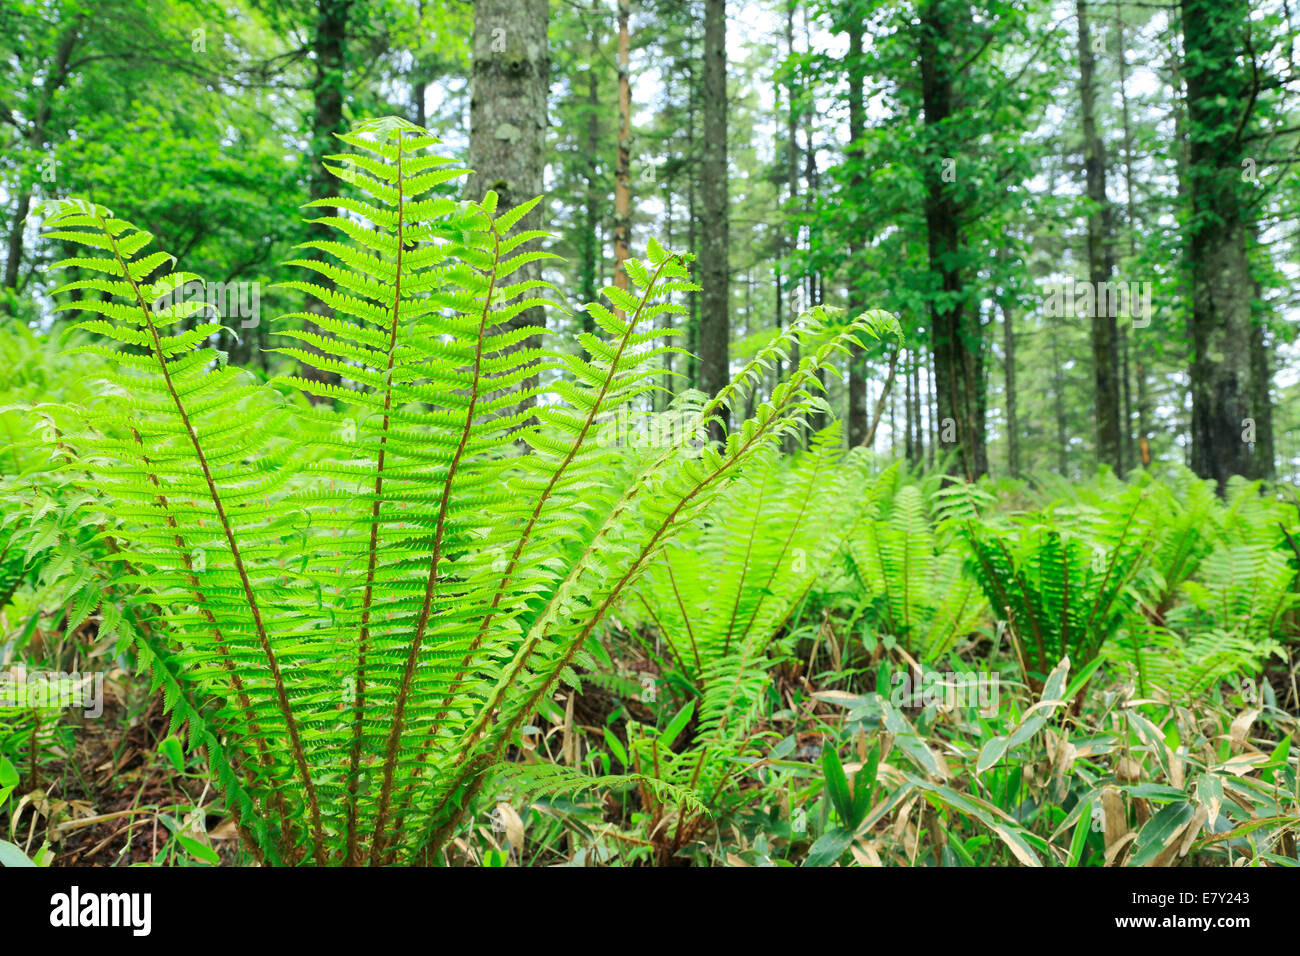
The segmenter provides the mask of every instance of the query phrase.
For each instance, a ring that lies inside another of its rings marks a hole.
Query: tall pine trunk
[[[1080,71],[1079,90],[1081,107],[1086,194],[1089,200],[1087,242],[1089,277],[1094,292],[1090,331],[1094,385],[1097,462],[1109,465],[1119,474],[1124,470],[1120,425],[1119,350],[1115,303],[1102,293],[1104,286],[1110,282],[1112,270],[1111,209],[1106,190],[1106,163],[1104,142],[1098,132],[1095,113],[1094,60],[1086,0],[1076,0],[1078,57]]]
[[[489,190],[498,193],[497,216],[543,193],[544,157],[550,65],[548,45],[548,0],[475,0],[472,51],[470,122],[470,167],[475,171],[467,185],[469,199],[477,201]],[[512,319],[511,328],[545,328],[544,310],[534,306]],[[537,279],[541,270],[535,261],[512,274],[512,283]],[[519,348],[539,348],[540,335],[531,335]],[[514,251],[523,252],[538,247],[535,239]],[[535,375],[524,382],[524,388],[536,388],[537,379]],[[535,400],[527,396],[520,407],[531,407]],[[522,226],[538,229],[539,220]]]
[[[1019,427],[1016,398],[1015,335],[1012,309],[1004,298],[1001,304],[1003,325],[1004,378],[1007,438],[1007,450],[1008,472],[1012,478],[1018,478],[1020,473]]]
[[[919,39],[924,120],[931,148],[927,161],[927,194],[925,204],[930,271],[938,277],[939,297],[931,299],[930,314],[937,414],[936,429],[941,445],[950,450],[955,444],[957,455],[950,467],[971,481],[987,473],[987,453],[982,417],[982,330],[978,316],[971,308],[960,264],[966,253],[963,232],[963,210],[955,180],[946,178],[946,171],[960,172],[947,161],[956,162],[958,150],[946,148],[947,123],[957,107],[952,71],[954,63],[953,39],[949,31],[953,13],[942,0],[931,0],[922,11]]]
[[[729,341],[730,335],[728,305],[729,296],[726,63],[725,41],[726,21],[725,0],[705,0],[703,87],[703,142],[700,183],[702,241],[700,250],[701,310],[699,325],[700,388],[710,396],[721,390],[728,381]],[[727,426],[725,419],[711,431],[718,440]]]
[[[318,201],[338,192],[335,178],[324,168],[324,157],[339,151],[340,145],[335,135],[345,131],[344,113],[346,56],[349,25],[353,4],[352,0],[321,0],[318,6],[312,42],[314,64],[312,137],[308,189],[310,198]],[[336,385],[342,380],[338,373],[304,364],[301,374],[305,379]],[[318,223],[307,226],[309,238],[316,241],[332,241],[335,234],[330,226]],[[333,310],[313,295],[306,304],[305,313],[329,318]],[[312,217],[323,217],[336,214],[332,208],[313,207]],[[315,282],[328,290],[335,285],[328,276],[316,276]],[[306,321],[305,330],[322,336],[323,330],[312,321]],[[305,349],[310,354],[321,354],[308,342]],[[327,402],[326,397],[312,396],[312,402]],[[317,258],[328,258],[323,252],[313,252]]]
[[[1249,264],[1250,225],[1241,164],[1243,132],[1249,128],[1254,99],[1247,36],[1248,4],[1226,0],[1182,0],[1189,159],[1186,178],[1192,213],[1186,231],[1186,249],[1192,284],[1191,334],[1193,349],[1191,372],[1191,467],[1199,476],[1215,480],[1222,494],[1231,475],[1256,476],[1263,470],[1253,453],[1251,431],[1257,434],[1260,410],[1254,404],[1268,398],[1253,384],[1251,301],[1255,287]]]
[[[849,116],[850,162],[861,163],[861,159],[853,154],[852,147],[861,141],[865,133],[864,77],[862,73],[863,33],[861,19],[852,15],[849,27],[849,48],[846,60],[847,71],[849,75]],[[848,441],[850,447],[856,447],[865,440],[868,426],[866,400],[865,359],[861,347],[851,347],[848,375]],[[866,305],[858,280],[864,248],[860,232],[854,227],[849,246],[850,271],[849,306],[851,316],[856,316],[865,310]],[[850,186],[855,195],[861,191],[864,177],[856,168],[850,179]]]
[[[629,253],[630,233],[630,113],[630,43],[629,28],[630,0],[618,0],[618,44],[617,48],[619,125],[618,130],[614,222],[615,286],[625,291],[628,287],[628,277],[623,267]]]

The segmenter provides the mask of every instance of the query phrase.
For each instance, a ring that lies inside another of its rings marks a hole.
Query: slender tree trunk
[[[1135,365],[1135,372],[1137,384],[1138,453],[1141,466],[1145,469],[1150,467],[1151,458],[1149,432],[1149,413],[1146,374],[1142,362],[1138,361]]]
[[[981,419],[982,327],[969,302],[960,264],[965,254],[962,220],[963,209],[955,188],[955,181],[944,182],[945,160],[958,158],[959,150],[947,151],[936,143],[927,159],[927,195],[925,204],[930,270],[937,276],[942,298],[931,299],[930,314],[939,435],[950,446],[955,443],[958,456],[951,467],[971,481],[987,473],[987,453]],[[951,12],[941,0],[929,0],[922,12],[919,32],[920,64],[925,125],[936,139],[957,106],[951,70],[954,62],[953,41],[949,33]]]
[[[35,153],[43,149],[48,133],[48,128],[53,109],[54,97],[67,81],[71,56],[77,44],[85,19],[85,14],[76,14],[67,24],[60,35],[53,59],[43,81],[37,106],[26,135],[28,149]],[[25,183],[18,193],[14,216],[7,242],[4,284],[7,289],[18,289],[23,252],[24,234],[33,196],[31,185]]]
[[[1065,405],[1063,368],[1059,351],[1058,328],[1056,321],[1049,319],[1050,348],[1052,357],[1054,394],[1054,407],[1057,433],[1058,471],[1062,476],[1068,476],[1068,438]]]
[[[702,283],[700,330],[700,388],[711,396],[722,389],[729,379],[729,299],[726,60],[725,38],[726,24],[725,0],[705,0],[703,92],[703,116],[705,137],[702,154],[700,191],[703,207],[701,221],[703,240],[701,245],[700,268]],[[720,440],[728,425],[724,413],[723,420],[714,426],[712,437]]]
[[[1019,447],[1019,423],[1017,415],[1016,375],[1015,358],[1015,337],[1013,315],[1011,308],[1004,299],[1001,305],[1003,325],[1004,377],[1006,415],[1008,470],[1012,478],[1018,478],[1020,474]]]
[[[618,99],[619,121],[617,151],[614,221],[615,285],[621,289],[628,289],[628,278],[623,267],[629,253],[630,231],[630,112],[630,45],[629,28],[630,0],[618,0]]]
[[[1136,465],[1132,453],[1132,409],[1130,363],[1130,349],[1125,327],[1117,324],[1116,331],[1120,358],[1121,410],[1120,450],[1119,459],[1121,472],[1126,473]]]
[[[1125,460],[1135,466],[1140,462],[1144,468],[1148,462],[1146,433],[1142,430],[1142,412],[1140,407],[1145,386],[1140,377],[1143,373],[1141,337],[1133,334],[1131,349],[1125,329],[1121,326],[1120,331],[1124,370],[1124,424]],[[1118,50],[1119,86],[1122,114],[1125,193],[1125,214],[1128,242],[1128,260],[1131,265],[1136,259],[1136,226],[1134,212],[1134,199],[1132,149],[1132,135],[1127,88],[1127,55],[1122,8],[1116,3],[1115,16]],[[1137,380],[1136,385],[1138,409],[1135,409],[1131,393],[1133,380],[1130,376],[1130,365]],[[1139,423],[1138,441],[1134,443],[1132,428],[1135,412]]]
[[[497,216],[543,193],[544,156],[550,67],[548,43],[548,0],[475,0],[472,52],[470,123],[470,167],[475,170],[467,186],[469,197],[479,201],[488,190],[498,193]],[[545,313],[539,306],[526,310],[510,322],[512,328],[545,328]],[[512,283],[539,278],[538,263],[531,263],[512,274]],[[519,348],[539,348],[540,335],[531,335]],[[535,375],[522,383],[525,389],[536,389],[538,381]],[[519,405],[523,409],[536,403],[530,394]],[[521,252],[537,248],[535,240],[515,250]],[[536,228],[538,223],[525,221],[520,228]]]
[[[920,411],[920,359],[923,353],[914,348],[911,352],[911,418],[915,432],[911,441],[911,463],[919,465],[926,454],[926,434],[923,430],[926,423]]]
[[[813,112],[809,110],[803,112],[804,126],[804,177],[806,188],[803,197],[803,214],[806,222],[814,222],[814,198],[820,194],[820,177],[817,161],[817,151],[814,144]],[[814,267],[807,275],[808,302],[810,307],[824,304],[825,279],[820,270]],[[808,415],[809,433],[816,433],[829,425],[829,415],[824,411],[817,410]],[[812,39],[809,18],[804,16],[805,49],[812,49]],[[827,382],[825,369],[820,369],[815,375],[821,389],[825,393]]]
[[[849,48],[845,64],[849,77],[849,118],[850,162],[860,165],[861,159],[852,153],[853,147],[864,138],[866,124],[863,73],[862,69],[863,39],[862,19],[851,14],[849,24]],[[850,447],[856,447],[865,439],[867,427],[865,361],[862,348],[854,346],[850,348],[848,379],[848,442]],[[849,311],[853,317],[865,311],[866,303],[858,281],[864,247],[860,231],[853,227],[849,248]],[[857,203],[864,178],[856,166],[850,178],[850,188],[854,194],[851,202]],[[892,407],[891,403],[891,437],[893,433]]]
[[[1098,132],[1095,114],[1094,61],[1086,0],[1077,0],[1076,7],[1078,56],[1080,71],[1079,90],[1082,116],[1084,164],[1089,205],[1087,244],[1090,282],[1094,293],[1090,319],[1096,426],[1096,445],[1098,462],[1109,465],[1117,474],[1123,471],[1120,424],[1119,356],[1116,305],[1103,291],[1109,285],[1112,271],[1111,208],[1106,191],[1106,163],[1104,142]]]
[[[786,176],[787,194],[786,211],[787,221],[793,225],[786,234],[785,253],[791,260],[791,267],[787,278],[789,322],[792,327],[807,306],[796,294],[801,287],[801,278],[797,275],[792,259],[798,251],[799,236],[794,209],[799,194],[798,171],[798,101],[795,76],[791,71],[786,88],[787,113],[786,118]],[[795,54],[794,39],[794,24],[798,0],[786,0],[786,15],[785,34],[787,58],[792,60]],[[784,450],[790,452],[800,446],[800,436],[790,436],[783,443]],[[800,360],[798,343],[794,343],[790,353],[790,368],[796,368]]]
[[[935,464],[935,451],[938,444],[937,417],[937,401],[933,365],[934,361],[932,352],[928,350],[923,350],[926,388],[925,409],[929,423],[927,457],[928,467],[933,468]]]
[[[1269,346],[1266,331],[1266,315],[1252,315],[1250,334],[1251,388],[1251,406],[1254,411],[1256,436],[1252,452],[1255,465],[1251,477],[1271,480],[1276,476],[1273,422],[1273,407],[1271,391],[1272,375]],[[1260,302],[1264,299],[1261,284],[1256,277],[1254,281],[1254,302]],[[1258,223],[1252,223],[1252,245],[1258,246]]]
[[[915,425],[913,411],[913,387],[912,376],[914,365],[914,357],[909,349],[906,363],[904,367],[904,394],[903,398],[904,410],[904,458],[910,464],[914,461],[915,449]]]
[[[695,64],[695,35],[692,29],[687,60],[688,88],[688,111],[687,134],[688,167],[690,171],[687,177],[688,231],[687,242],[692,253],[697,251],[697,231],[698,213],[697,192],[698,176],[696,165],[697,72]],[[701,388],[700,373],[700,295],[690,295],[688,299],[687,331],[688,377],[690,387],[697,389]],[[689,265],[692,282],[699,283],[699,262],[694,258]]]
[[[597,238],[601,208],[601,191],[599,187],[599,84],[594,62],[587,69],[587,159],[585,175],[584,216],[585,224],[580,243],[580,287],[584,303],[597,301],[597,260],[599,249]],[[583,332],[593,332],[596,326],[589,312],[583,311],[581,319]],[[593,33],[592,44],[595,50],[595,38]]]

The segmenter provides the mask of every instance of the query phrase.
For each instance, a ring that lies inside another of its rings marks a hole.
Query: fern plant
[[[535,201],[498,215],[491,192],[479,203],[459,203],[439,189],[465,173],[429,150],[437,140],[411,123],[391,118],[364,123],[342,138],[354,150],[334,163],[354,194],[316,202],[337,239],[315,241],[300,266],[331,281],[296,283],[328,307],[316,333],[290,330],[284,354],[339,374],[339,386],[293,375],[270,387],[229,364],[211,343],[221,324],[204,304],[179,301],[175,290],[198,277],[173,271],[167,254],[146,251],[152,237],[94,203],[64,199],[49,206],[45,234],[94,251],[61,263],[98,274],[62,287],[102,294],[74,305],[100,316],[77,325],[98,339],[82,348],[110,359],[108,400],[85,410],[89,424],[67,441],[108,515],[105,531],[135,570],[137,616],[121,615],[117,624],[162,688],[174,720],[204,752],[248,844],[268,863],[436,862],[524,724],[561,681],[573,682],[592,631],[662,550],[750,460],[782,441],[819,402],[819,375],[876,316],[864,316],[816,349],[804,346],[799,364],[724,441],[692,457],[679,440],[633,470],[617,466],[616,452],[597,440],[599,423],[648,391],[665,349],[663,319],[691,289],[683,257],[651,243],[646,261],[628,261],[635,292],[606,288],[608,305],[585,305],[601,334],[582,334],[583,357],[529,347],[517,314],[545,302],[546,282],[512,280],[523,265],[546,254],[520,249],[541,233],[513,230]],[[690,435],[729,411],[737,419],[770,366],[824,323],[824,312],[760,352],[723,391],[697,407]],[[286,387],[334,400],[338,407],[287,402]]]
[[[975,582],[963,572],[964,551],[959,540],[946,533],[935,534],[921,487],[907,480],[900,462],[885,469],[868,491],[863,515],[848,542],[848,557],[853,572],[866,592],[874,597],[873,629],[896,640],[905,650],[928,662],[941,656],[960,639],[976,630],[988,614],[988,605]]]
[[[1281,654],[1280,642],[1286,638],[1294,609],[1300,604],[1292,553],[1288,543],[1290,517],[1280,502],[1261,496],[1258,484],[1238,479],[1230,483],[1227,501],[1219,502],[1211,485],[1183,469],[1166,485],[1149,485],[1153,507],[1146,519],[1156,536],[1149,572],[1142,583],[1143,615],[1133,619],[1110,657],[1117,663],[1130,663],[1140,694],[1159,692],[1181,701],[1193,701],[1224,680],[1240,681],[1258,673],[1271,654]]]
[[[651,566],[633,591],[627,616],[643,620],[657,639],[646,644],[662,670],[681,677],[675,685],[702,694],[711,665],[748,645],[752,635],[759,638],[753,650],[762,655],[812,586],[844,534],[855,504],[848,493],[866,458],[858,452],[842,455],[839,425],[833,424],[814,435],[808,451],[788,459],[769,450],[733,481],[700,520]]]
[[[630,722],[626,750],[615,754],[637,774],[643,808],[649,811],[648,833],[662,864],[724,814],[724,803],[745,776],[741,762],[757,753],[752,737],[770,682],[769,669],[781,659],[780,635],[840,542],[855,506],[846,493],[866,461],[861,451],[843,455],[839,425],[832,423],[812,437],[808,451],[788,459],[771,447],[751,461],[687,530],[648,569],[626,600],[624,619],[638,623],[646,650],[658,665],[662,681],[682,707],[664,729]],[[666,787],[667,798],[640,778]]]
[[[972,552],[967,565],[994,610],[1007,625],[1021,671],[1034,691],[1041,691],[1043,680],[1054,665],[1066,656],[1081,671],[1098,655],[1104,643],[1118,634],[1137,603],[1136,583],[1146,567],[1156,543],[1156,532],[1144,519],[1150,506],[1146,488],[1138,483],[1099,508],[1064,516],[1043,512],[1023,517],[1013,531],[966,515],[960,526]]]

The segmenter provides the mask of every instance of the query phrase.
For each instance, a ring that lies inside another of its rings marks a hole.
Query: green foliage
[[[907,481],[901,465],[896,463],[885,470],[865,492],[868,503],[859,527],[850,539],[848,549],[852,570],[866,592],[878,599],[871,615],[875,631],[888,637],[925,662],[945,654],[956,641],[975,631],[987,616],[988,606],[974,581],[961,572],[965,555],[959,543],[935,536],[921,486]]]
[[[1071,529],[1050,513],[1030,514],[1003,529],[967,518],[960,526],[972,552],[967,566],[998,615],[1006,624],[1023,672],[1031,682],[1040,682],[1055,662],[1066,655],[1080,666],[1088,664],[1120,629],[1135,602],[1133,585],[1149,560],[1155,532],[1144,526],[1145,509],[1149,508],[1146,489],[1139,483],[1104,505],[1079,511]]]
[[[598,424],[653,388],[654,362],[667,351],[660,316],[682,309],[671,297],[691,291],[682,256],[651,243],[647,261],[627,264],[638,294],[606,289],[610,306],[585,305],[600,333],[580,336],[586,359],[532,347],[513,319],[541,299],[546,282],[509,282],[520,266],[545,254],[516,251],[538,232],[511,232],[535,201],[496,215],[496,196],[465,204],[423,194],[463,172],[425,151],[437,140],[403,120],[369,121],[341,138],[357,151],[335,159],[334,171],[362,194],[317,202],[351,214],[321,217],[342,239],[307,243],[329,257],[298,261],[332,283],[297,282],[333,312],[315,319],[325,334],[288,331],[315,351],[286,346],[282,352],[343,377],[339,386],[296,375],[278,384],[336,400],[341,408],[298,406],[228,363],[210,343],[221,320],[174,294],[192,275],[170,271],[171,256],[146,250],[152,237],[94,203],[70,200],[50,204],[45,235],[96,251],[60,263],[99,274],[60,288],[105,294],[75,305],[99,316],[74,325],[97,339],[74,350],[108,359],[109,398],[66,423],[71,470],[93,487],[110,522],[104,532],[121,550],[141,627],[121,622],[193,747],[202,747],[247,840],[271,863],[435,860],[525,722],[561,680],[576,685],[574,667],[589,663],[582,648],[601,619],[677,532],[698,517],[731,478],[794,431],[817,402],[818,374],[850,338],[882,321],[865,315],[839,337],[804,350],[800,365],[719,445],[686,455],[684,438],[630,468],[597,440]],[[760,353],[723,392],[696,408],[685,434],[695,434],[723,411],[741,412],[766,371],[801,336],[812,341],[830,315],[822,311]]]

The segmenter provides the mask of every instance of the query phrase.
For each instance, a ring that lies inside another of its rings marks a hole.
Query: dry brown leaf
[[[1180,746],[1179,750],[1170,754],[1169,769],[1170,784],[1177,789],[1183,789],[1184,785],[1184,761],[1181,753],[1183,749]]]
[[[209,833],[209,838],[214,841],[238,840],[239,836],[237,828],[233,820],[226,820],[220,824]]]
[[[1192,819],[1185,827],[1183,838],[1178,847],[1178,857],[1182,858],[1187,855],[1192,844],[1210,817],[1208,807],[1200,806]]]
[[[1113,860],[1129,837],[1133,835],[1129,833],[1122,792],[1113,787],[1108,787],[1103,790],[1101,797],[1103,816],[1103,825],[1107,866]]]
[[[508,840],[514,849],[522,855],[525,845],[524,824],[518,813],[508,803],[502,802],[497,804],[498,818],[503,826]]]
[[[1120,760],[1116,768],[1116,777],[1119,782],[1126,784],[1130,784],[1137,783],[1141,777],[1141,763],[1127,756]]]
[[[1261,712],[1258,708],[1250,708],[1238,715],[1231,723],[1229,733],[1230,749],[1235,753],[1244,749],[1251,725]]]
[[[867,842],[856,842],[849,847],[854,858],[861,866],[874,867],[883,867],[883,863],[873,843]]]
[[[1242,776],[1250,772],[1255,765],[1268,762],[1268,755],[1260,753],[1240,754],[1213,768],[1215,770],[1222,770],[1237,776]]]
[[[1107,848],[1105,855],[1104,865],[1108,867],[1114,865],[1120,854],[1126,845],[1136,839],[1136,833],[1126,833],[1122,838],[1112,845]]]

